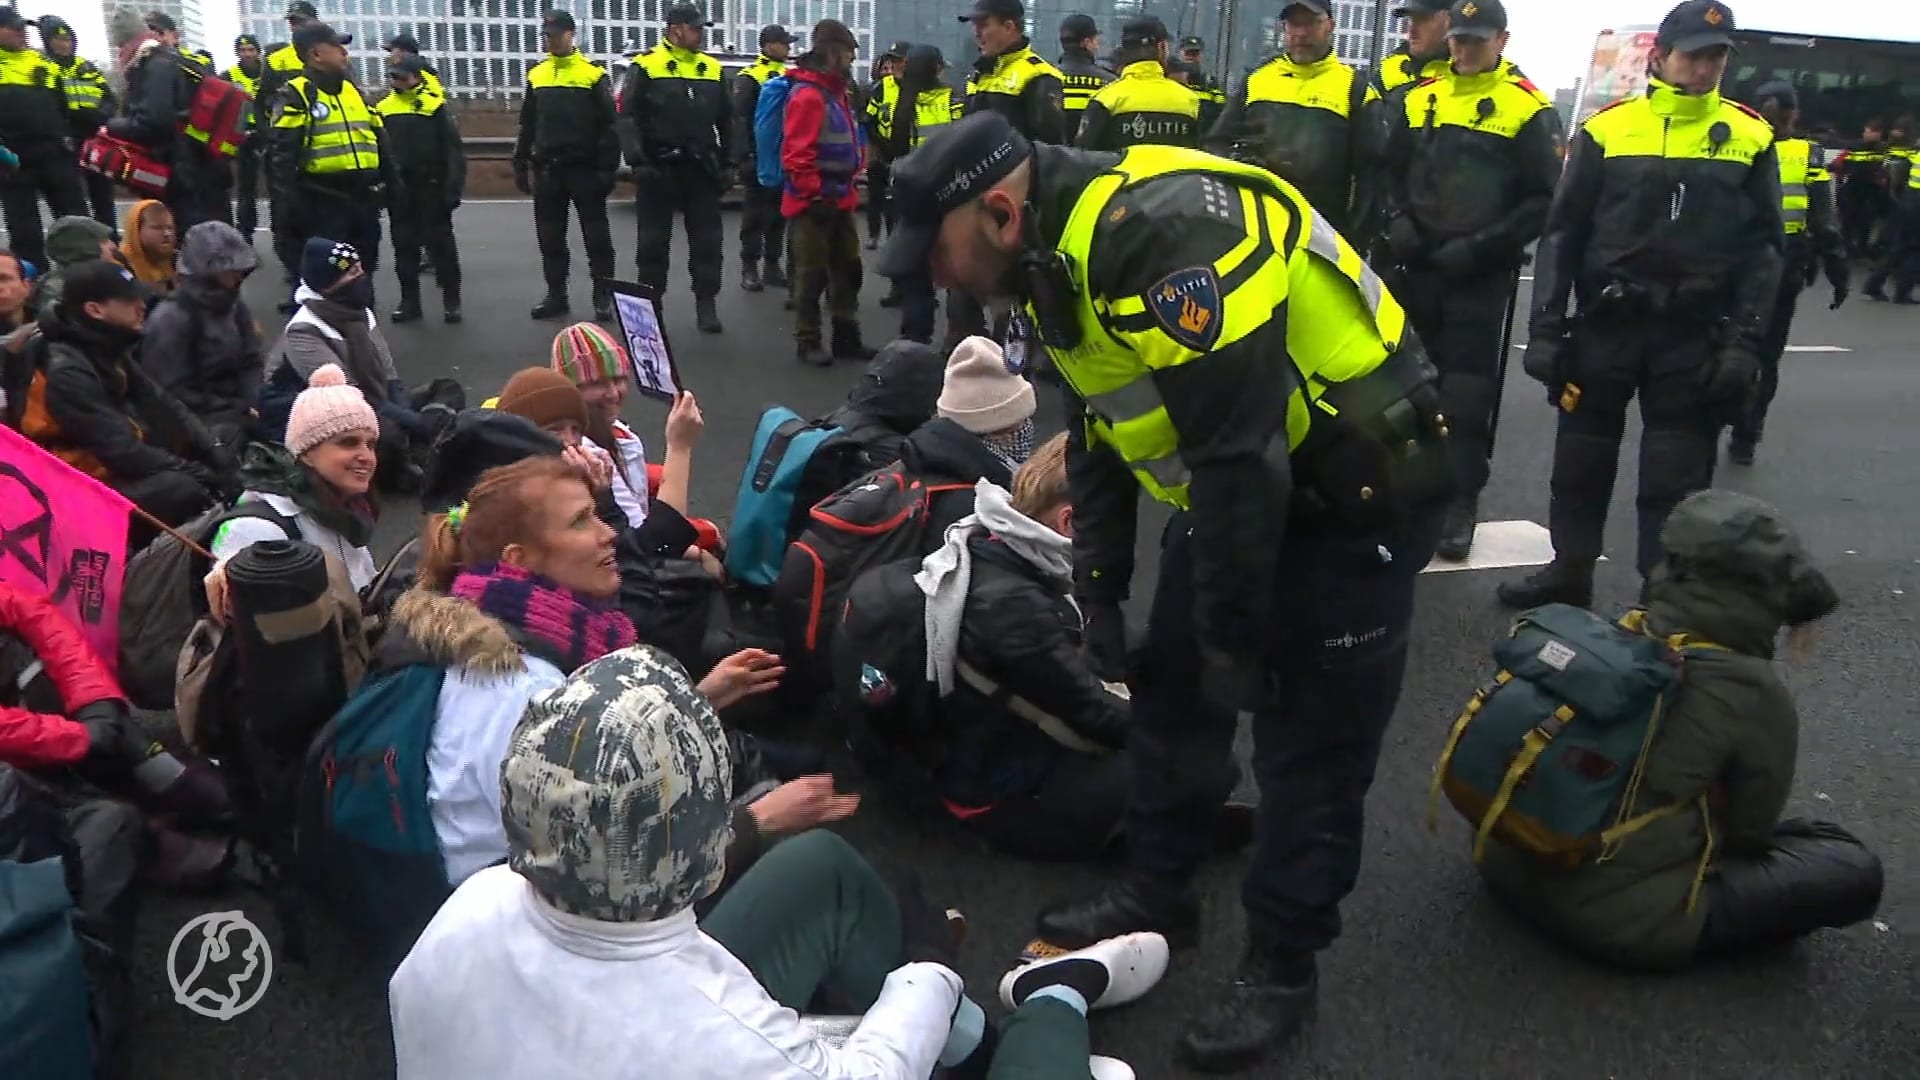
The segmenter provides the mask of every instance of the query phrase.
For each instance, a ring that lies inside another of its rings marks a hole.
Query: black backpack
[[[914,580],[922,559],[910,557],[869,569],[854,581],[847,593],[841,620],[829,650],[835,712],[845,726],[848,743],[869,773],[884,776],[898,773],[903,748],[908,762],[924,770],[945,759],[935,731],[924,724],[933,703],[933,685],[926,677],[925,597]]]

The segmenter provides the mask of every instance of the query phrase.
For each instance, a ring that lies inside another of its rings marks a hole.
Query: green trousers
[[[823,346],[820,316],[820,301],[824,293],[831,317],[836,326],[857,322],[861,263],[860,247],[853,211],[835,211],[823,221],[805,213],[789,220],[789,243],[794,263],[795,337],[800,346]]]
[[[854,1010],[864,1012],[876,1001],[888,974],[904,963],[902,921],[897,899],[871,866],[835,833],[816,829],[776,845],[745,873],[700,924],[703,930],[740,960],[774,999],[787,1007],[803,1012],[818,990],[828,986]],[[991,1080],[1055,1080],[1088,1076],[1089,1039],[1086,1021],[1074,1008],[1056,1000],[1044,998],[1027,1003],[1002,1024],[990,1074]]]

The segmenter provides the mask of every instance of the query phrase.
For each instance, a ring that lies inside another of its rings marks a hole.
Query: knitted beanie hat
[[[1012,428],[1033,417],[1036,410],[1036,400],[1031,383],[1008,370],[1000,344],[986,338],[975,336],[964,339],[952,352],[946,367],[943,389],[937,403],[937,411],[971,433],[984,435]]]
[[[543,428],[570,419],[584,429],[588,422],[585,401],[577,387],[564,375],[549,368],[528,367],[517,372],[504,387],[495,405],[498,410],[522,417]]]
[[[303,248],[300,269],[301,283],[315,292],[325,295],[347,274],[363,266],[361,254],[350,244],[317,237],[309,239]]]
[[[596,323],[580,322],[563,329],[554,338],[551,349],[551,367],[576,385],[605,380],[619,380],[627,377],[630,362],[626,349],[611,332]]]
[[[284,444],[296,457],[329,440],[351,431],[379,432],[379,421],[376,412],[367,402],[359,389],[349,384],[343,370],[336,364],[327,364],[315,371],[309,380],[308,388],[296,397],[289,416]]]

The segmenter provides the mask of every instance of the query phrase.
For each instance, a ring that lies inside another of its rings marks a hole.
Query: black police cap
[[[1203,37],[1195,35],[1189,35],[1181,38],[1179,45],[1182,51],[1193,50],[1204,50],[1205,44]]]
[[[1508,18],[1506,10],[1500,0],[1458,0],[1450,10],[1448,36],[1489,39],[1508,29]]]
[[[428,67],[426,60],[417,54],[408,54],[388,63],[387,70],[389,77],[402,74],[413,75],[424,75]]]
[[[353,34],[341,34],[328,24],[316,22],[309,22],[296,29],[291,36],[291,43],[297,54],[303,57],[307,56],[314,47],[325,44],[347,47],[353,40]]]
[[[1170,40],[1170,34],[1163,21],[1157,17],[1149,15],[1131,17],[1123,24],[1120,37],[1122,46],[1135,46],[1156,45]]]
[[[1391,9],[1390,15],[1395,18],[1404,18],[1410,15],[1421,14],[1433,14],[1450,11],[1451,0],[1407,0],[1407,2]]]
[[[670,7],[665,14],[664,22],[666,26],[681,25],[704,27],[710,27],[714,25],[696,4],[682,3]]]
[[[296,0],[286,9],[285,18],[289,20],[296,19],[315,20],[319,18],[317,10],[314,5],[306,0]]]
[[[397,49],[416,55],[421,52],[421,47],[417,38],[410,34],[394,34],[385,44],[386,49]]]
[[[233,45],[236,50],[247,47],[258,49],[262,48],[261,43],[257,37],[251,34],[242,34],[235,37]]]
[[[1769,101],[1777,101],[1784,109],[1793,110],[1799,107],[1797,91],[1790,83],[1779,80],[1773,80],[1758,86],[1751,95],[1751,103],[1757,107]]]
[[[975,0],[970,12],[959,16],[959,22],[970,22],[977,19],[990,17],[1024,22],[1026,12],[1022,0]]]
[[[564,10],[555,9],[550,11],[543,17],[542,28],[543,33],[557,33],[572,32],[577,29],[577,24],[573,16]]]
[[[1031,145],[1002,114],[988,110],[939,127],[923,145],[894,165],[889,196],[898,215],[898,225],[882,254],[879,274],[895,279],[926,267],[945,216],[964,206],[1002,180],[1031,156]]]
[[[1329,0],[1286,0],[1281,12],[1283,18],[1289,10],[1295,7],[1305,7],[1317,14],[1327,16],[1332,14],[1332,8]]]
[[[1732,9],[1718,0],[1687,0],[1671,10],[1659,26],[1656,36],[1656,49],[1690,53],[1717,46],[1733,46],[1731,34],[1736,27]]]
[[[1061,41],[1075,43],[1097,36],[1100,32],[1098,24],[1091,16],[1083,13],[1074,13],[1065,17],[1059,25],[1058,36]]]
[[[777,43],[792,44],[797,38],[782,25],[778,24],[770,24],[763,27],[759,34],[758,40],[760,44]]]

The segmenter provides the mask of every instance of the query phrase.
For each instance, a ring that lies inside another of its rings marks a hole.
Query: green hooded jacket
[[[75,215],[61,217],[55,220],[46,234],[46,251],[51,265],[36,284],[29,306],[37,317],[45,317],[60,298],[63,288],[65,270],[81,263],[100,259],[100,242],[113,239],[113,228],[89,217]]]
[[[1523,852],[1492,843],[1480,868],[1491,891],[1520,918],[1596,961],[1628,968],[1671,969],[1689,964],[1704,923],[1710,892],[1688,909],[1711,833],[1713,861],[1767,850],[1792,788],[1797,755],[1798,715],[1790,693],[1773,668],[1774,645],[1782,628],[1818,619],[1837,606],[1837,598],[1777,510],[1744,495],[1713,489],[1690,496],[1675,509],[1661,535],[1666,558],[1651,577],[1647,628],[1662,637],[1679,633],[1724,647],[1687,656],[1682,687],[1648,756],[1646,775],[1633,815],[1706,795],[1711,815],[1693,808],[1656,822],[1621,842],[1614,858],[1568,870],[1546,865]]]

